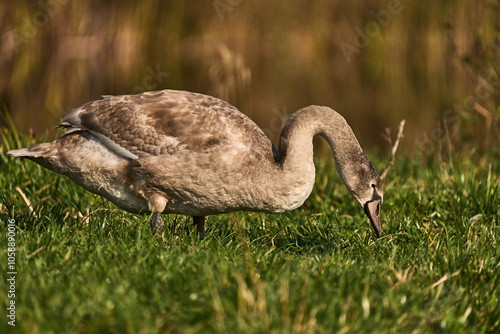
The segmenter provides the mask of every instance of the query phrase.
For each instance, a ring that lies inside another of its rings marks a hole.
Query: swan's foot
[[[199,238],[201,240],[205,239],[205,217],[203,216],[193,216],[193,221],[195,226],[196,226]]]
[[[153,234],[156,234],[161,233],[162,230],[164,225],[164,222],[161,217],[161,213],[157,212],[154,212],[151,217],[150,222],[151,227]]]

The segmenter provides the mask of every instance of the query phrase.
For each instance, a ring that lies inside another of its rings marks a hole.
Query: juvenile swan
[[[313,162],[313,136],[319,135],[325,138],[333,152],[337,171],[352,197],[364,208],[377,236],[382,236],[379,216],[383,195],[382,183],[371,162],[367,159],[350,127],[342,116],[328,107],[310,106],[295,112],[287,121],[282,131],[277,150],[258,126],[233,106],[214,97],[183,91],[163,90],[132,95],[108,96],[73,109],[62,116],[60,127],[65,128],[65,135],[51,143],[44,143],[23,149],[12,150],[6,153],[14,157],[25,157],[57,173],[67,176],[80,186],[109,200],[124,210],[135,213],[152,213],[150,222],[153,232],[161,231],[163,226],[162,213],[176,213],[192,216],[201,238],[205,237],[204,216],[243,210],[276,213],[293,210],[302,205],[312,191],[315,178],[315,168]]]

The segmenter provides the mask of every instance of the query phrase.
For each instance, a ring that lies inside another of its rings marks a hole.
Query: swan
[[[65,113],[59,126],[65,129],[64,135],[52,142],[8,151],[10,156],[27,158],[52,171],[67,176],[76,183],[91,192],[101,195],[126,211],[151,214],[150,224],[154,234],[160,232],[163,226],[162,213],[174,213],[192,216],[200,238],[205,238],[205,216],[236,211],[254,211],[270,213],[280,213],[296,209],[302,205],[311,193],[315,179],[315,169],[313,161],[313,136],[319,135],[325,138],[332,150],[337,171],[351,196],[362,206],[377,236],[381,237],[380,210],[383,199],[383,187],[379,175],[364,153],[352,130],[344,118],[329,107],[309,106],[299,110],[289,117],[282,130],[277,149],[257,125],[232,105],[215,97],[184,91],[162,90],[130,95],[106,96],[102,99],[86,103]]]

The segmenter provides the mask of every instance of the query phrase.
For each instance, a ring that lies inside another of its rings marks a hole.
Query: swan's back
[[[127,158],[134,159],[141,157],[156,156],[168,154],[214,154],[226,152],[234,148],[243,152],[249,150],[257,152],[267,151],[271,152],[272,144],[259,127],[241,112],[227,102],[205,95],[182,91],[164,90],[133,95],[111,96],[103,99],[87,103],[64,114],[61,118],[69,127],[69,132],[75,129],[85,129],[98,137],[108,149]]]

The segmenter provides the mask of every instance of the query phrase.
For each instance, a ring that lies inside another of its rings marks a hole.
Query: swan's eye
[[[376,187],[376,185],[375,184],[371,184],[371,186],[374,190]]]

